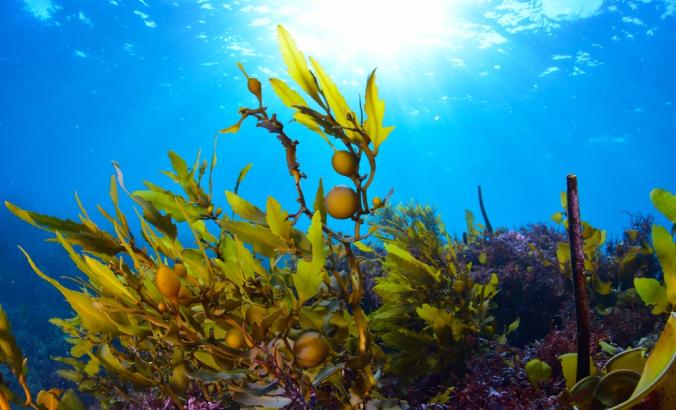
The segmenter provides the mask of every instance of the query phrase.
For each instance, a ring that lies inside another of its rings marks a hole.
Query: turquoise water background
[[[394,202],[417,201],[437,206],[451,232],[463,232],[465,207],[479,214],[475,187],[481,183],[492,225],[511,227],[547,220],[557,210],[568,172],[579,175],[583,218],[618,238],[629,219],[623,211],[653,213],[648,194],[654,186],[676,191],[676,0],[604,1],[600,0],[498,1],[315,1],[3,0],[0,4],[0,198],[29,209],[76,219],[75,190],[92,214],[96,204],[106,205],[112,159],[120,163],[129,189],[140,189],[144,180],[168,184],[160,172],[170,166],[165,152],[172,149],[191,161],[200,149],[203,156],[211,156],[214,132],[235,122],[239,106],[254,105],[235,62],[242,62],[250,74],[264,80],[270,77],[287,78],[276,44],[275,26],[282,23],[295,37],[301,49],[317,58],[334,78],[355,110],[370,69],[377,67],[379,90],[387,105],[386,123],[397,126],[381,150],[373,193],[383,195],[394,187]],[[23,244],[46,272],[56,277],[74,272],[57,246],[41,242],[45,235],[13,218],[3,207],[0,211],[0,304],[6,306],[26,348],[37,361],[61,352],[58,335],[45,320],[66,310],[57,293],[32,274],[15,247]],[[261,206],[270,194],[294,211],[295,191],[286,171],[283,150],[272,136],[248,122],[239,134],[219,138],[215,192],[232,189],[239,170],[250,162],[254,164],[239,193]],[[308,175],[307,190],[312,196],[320,176],[327,187],[346,182],[330,170],[331,147],[295,123],[287,124],[289,134],[299,141],[299,163]],[[263,83],[266,104],[286,122],[292,117]],[[224,194],[215,198],[225,205]]]

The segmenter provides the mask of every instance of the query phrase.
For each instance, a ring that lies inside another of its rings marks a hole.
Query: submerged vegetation
[[[33,270],[62,294],[76,314],[73,318],[50,320],[65,334],[71,356],[57,358],[64,366],[58,374],[77,385],[79,391],[48,388],[33,395],[26,380],[30,367],[17,343],[4,311],[0,307],[0,361],[14,377],[0,380],[0,410],[7,410],[11,404],[45,410],[85,408],[80,399],[91,396],[104,408],[177,408],[200,409],[275,408],[304,409],[412,408],[433,404],[443,408],[646,408],[667,408],[676,398],[676,317],[672,310],[676,302],[676,196],[664,190],[653,190],[651,201],[675,225],[669,230],[636,216],[622,241],[607,245],[605,232],[583,222],[584,265],[591,299],[591,376],[578,381],[570,259],[572,251],[562,230],[536,224],[513,231],[492,226],[479,188],[480,208],[484,224],[476,223],[471,210],[466,212],[467,230],[460,239],[450,235],[433,208],[415,204],[392,206],[390,193],[375,197],[371,191],[379,150],[394,127],[384,126],[384,103],[378,96],[375,70],[368,76],[364,101],[355,112],[317,61],[305,58],[283,27],[278,28],[280,46],[289,76],[305,97],[281,79],[270,79],[270,88],[293,113],[293,119],[323,138],[334,151],[328,162],[347,182],[325,191],[321,179],[309,197],[294,140],[286,134],[283,122],[264,105],[262,83],[240,67],[258,106],[239,109],[240,120],[218,134],[236,133],[250,117],[280,142],[299,208],[287,211],[271,196],[261,208],[237,194],[249,168],[241,170],[235,188],[224,195],[232,213],[222,210],[212,188],[217,154],[208,161],[198,159],[191,165],[170,151],[171,171],[164,172],[181,190],[172,190],[147,182],[144,190],[128,192],[119,165],[109,183],[112,211],[97,207],[110,228],[102,228],[79,201],[79,221],[47,216],[6,203],[9,210],[24,221],[52,233],[81,273],[69,287],[45,273],[22,248]],[[125,213],[120,191],[130,198],[138,219],[137,224]],[[351,224],[349,235],[334,229],[334,218]],[[563,227],[569,223],[566,212],[557,212],[552,219]]]

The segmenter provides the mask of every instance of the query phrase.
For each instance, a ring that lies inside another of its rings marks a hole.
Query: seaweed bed
[[[538,223],[512,230],[491,226],[479,186],[480,224],[468,209],[463,237],[452,237],[433,208],[415,203],[393,206],[391,195],[372,196],[378,152],[394,127],[383,125],[385,105],[378,95],[375,70],[369,76],[359,114],[351,110],[333,82],[316,61],[310,58],[312,70],[286,30],[279,26],[278,35],[290,78],[311,103],[280,79],[270,79],[270,87],[300,123],[332,145],[331,167],[351,185],[338,185],[325,192],[321,179],[313,196],[306,194],[306,177],[295,154],[297,142],[287,135],[283,124],[263,103],[262,84],[240,65],[256,107],[239,109],[240,121],[216,134],[236,133],[248,118],[280,141],[299,208],[289,213],[271,196],[261,208],[237,194],[249,168],[240,171],[234,190],[225,193],[230,212],[221,209],[212,190],[216,151],[209,162],[198,157],[192,166],[170,151],[171,170],[163,173],[181,189],[174,191],[146,181],[146,189],[129,193],[118,165],[110,182],[112,209],[98,208],[106,230],[91,217],[78,198],[79,221],[43,215],[6,202],[7,208],[21,220],[42,229],[66,251],[71,267],[49,262],[45,271],[21,248],[32,270],[61,294],[76,316],[50,319],[49,343],[30,339],[44,323],[8,320],[32,315],[16,305],[0,311],[0,410],[9,409],[10,404],[38,409],[82,409],[87,406],[120,409],[228,409],[253,408],[322,409],[607,409],[670,408],[676,399],[676,315],[671,311],[676,303],[676,196],[661,188],[651,191],[652,204],[674,224],[671,230],[654,223],[651,216],[631,214],[623,237],[607,241],[606,232],[578,219],[577,198],[571,189],[561,195],[561,210],[552,216],[553,224]],[[67,282],[48,276],[54,270],[70,274]],[[351,233],[335,230],[336,219],[350,226]],[[31,358],[27,364],[17,338]],[[576,364],[590,359],[590,370]]]

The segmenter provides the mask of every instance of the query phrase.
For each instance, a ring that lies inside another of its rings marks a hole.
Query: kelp
[[[656,278],[635,277],[633,282],[636,290],[644,303],[652,307],[652,314],[661,314],[670,312],[676,305],[676,244],[673,237],[675,231],[672,226],[671,234],[665,227],[653,224],[651,232],[653,249],[662,269],[663,284]],[[676,227],[676,196],[663,189],[654,189],[650,195],[653,205]]]
[[[663,409],[672,408],[676,402],[676,341],[676,314],[672,312],[666,325],[649,356],[646,359],[646,349],[638,348],[623,350],[613,356],[599,369],[592,367],[589,376],[576,382],[575,377],[577,362],[576,354],[572,353],[560,356],[567,388],[562,395],[580,410],[602,409],[625,410],[647,408],[656,408]]]
[[[63,391],[55,388],[39,391],[34,400],[27,383],[28,367],[28,361],[17,343],[6,313],[0,304],[0,365],[4,365],[15,378],[22,389],[23,397],[8,388],[0,376],[0,410],[10,410],[12,405],[29,407],[38,410],[84,410],[85,407],[73,390]]]
[[[382,306],[369,315],[373,331],[389,356],[385,370],[394,374],[408,383],[419,379],[424,375],[439,375],[444,379],[449,372],[461,370],[464,366],[464,362],[477,348],[476,340],[480,336],[490,338],[495,334],[494,319],[491,314],[493,297],[498,293],[498,277],[494,272],[486,283],[475,283],[471,270],[472,266],[460,263],[458,257],[462,244],[450,238],[441,221],[430,207],[414,206],[401,206],[396,209],[383,209],[376,223],[379,227],[378,235],[383,241],[384,255],[382,263],[383,276],[376,278],[375,291],[382,301]],[[516,322],[512,327],[512,332],[517,326]]]
[[[573,402],[581,409],[608,409],[623,410],[650,406],[656,408],[672,408],[676,403],[676,333],[676,313],[671,312],[668,320],[650,355],[645,360],[645,349],[640,348],[623,351],[610,358],[600,371],[574,383],[574,375],[577,362],[574,355],[565,355],[561,359],[568,389],[567,393]],[[646,304],[653,306],[652,314],[658,314],[670,311],[675,301],[672,296],[675,288],[676,245],[671,234],[662,226],[652,225],[653,246],[663,271],[665,286],[651,278],[635,278],[634,283],[638,293]],[[665,214],[672,223],[676,223],[676,216],[670,213],[676,206],[676,197],[664,190],[656,189],[651,192],[651,198],[656,208]]]
[[[589,276],[589,284],[591,289],[598,294],[604,296],[608,295],[612,292],[613,286],[612,281],[606,281],[601,278],[599,271],[602,255],[602,247],[606,240],[606,231],[599,229],[584,221],[581,221],[585,274]],[[568,277],[572,277],[571,272],[571,254],[570,245],[566,242],[560,242],[557,247],[557,257],[561,271]],[[567,202],[565,192],[561,194],[561,205],[564,210],[556,213],[552,216],[552,220],[567,229],[568,227],[567,210]]]
[[[169,152],[171,170],[163,173],[181,189],[177,191],[146,181],[145,189],[129,192],[124,185],[124,175],[118,163],[109,189],[114,212],[97,207],[113,228],[107,231],[96,225],[80,202],[80,222],[43,215],[6,203],[8,209],[22,220],[52,233],[83,275],[82,289],[73,289],[45,274],[22,248],[32,270],[59,290],[77,314],[72,320],[54,319],[72,345],[71,357],[57,359],[71,367],[60,371],[61,376],[78,384],[82,392],[92,393],[106,406],[125,399],[129,385],[136,389],[153,388],[179,406],[184,403],[189,389],[198,388],[207,399],[233,400],[241,404],[274,407],[290,405],[305,407],[320,403],[341,403],[356,406],[365,401],[376,382],[378,372],[371,362],[372,339],[362,307],[363,278],[352,247],[373,232],[361,233],[364,218],[373,212],[368,200],[369,188],[375,176],[377,152],[393,128],[383,126],[385,104],[379,99],[373,71],[366,81],[366,120],[359,122],[330,76],[311,58],[312,72],[288,32],[280,26],[278,30],[281,52],[291,78],[319,106],[314,109],[283,80],[271,79],[271,86],[282,102],[295,110],[294,118],[325,138],[331,135],[358,164],[364,158],[369,167],[348,175],[357,199],[352,236],[332,231],[321,180],[314,204],[306,204],[302,181],[305,176],[296,157],[296,142],[286,134],[283,123],[265,108],[261,83],[238,64],[259,106],[240,109],[240,121],[219,133],[236,133],[246,118],[252,117],[282,143],[288,168],[298,195],[299,210],[288,212],[275,198],[269,196],[263,210],[236,193],[251,165],[241,170],[233,191],[224,193],[233,215],[222,212],[212,191],[212,175],[217,160],[215,152],[210,162],[196,159],[192,166],[174,152]],[[127,194],[135,206],[141,233],[133,232],[121,208],[118,187]],[[10,350],[2,358],[19,378],[24,376],[16,362],[21,356]],[[63,403],[66,397],[51,391],[40,393],[45,402]],[[302,336],[308,345],[300,361],[293,342]],[[341,271],[327,259],[346,259],[348,271]],[[306,233],[295,226],[303,216],[311,221]],[[208,171],[208,186],[201,183]],[[192,236],[192,244],[179,231]]]
[[[378,154],[394,128],[385,124],[385,105],[378,93],[375,70],[366,78],[365,101],[354,110],[324,68],[313,58],[306,59],[288,32],[280,26],[277,33],[290,82],[275,78],[268,80],[272,93],[264,92],[263,84],[238,63],[256,106],[239,108],[239,120],[217,132],[217,138],[238,132],[250,117],[280,142],[296,195],[297,209],[286,209],[272,196],[257,204],[238,194],[252,164],[241,169],[230,192],[213,193],[216,146],[209,162],[198,157],[191,163],[169,151],[170,170],[163,173],[176,185],[170,188],[146,181],[144,189],[128,192],[118,163],[108,189],[113,209],[96,206],[109,226],[106,230],[93,220],[77,196],[80,214],[77,220],[49,216],[6,203],[8,209],[25,222],[52,233],[51,241],[61,245],[82,275],[71,284],[55,279],[22,249],[32,270],[61,293],[76,314],[73,318],[51,320],[66,336],[71,355],[55,359],[66,366],[58,374],[77,384],[81,393],[94,395],[105,408],[136,400],[138,390],[183,407],[194,392],[207,401],[218,401],[242,408],[355,408],[407,405],[384,397],[384,377],[397,377],[399,393],[421,379],[430,378],[442,384],[433,401],[448,404],[454,394],[452,384],[465,371],[471,357],[491,345],[506,348],[507,336],[519,328],[519,317],[500,323],[494,318],[501,284],[490,247],[504,242],[488,221],[479,191],[484,227],[468,209],[464,215],[467,227],[462,240],[450,236],[432,208],[414,204],[397,208],[390,205],[391,190],[385,197],[371,196]],[[624,352],[599,370],[591,383],[602,383],[602,376],[637,382],[623,409],[648,400],[674,400],[674,313],[637,379],[625,371],[636,371],[645,358],[644,350]],[[652,228],[652,245],[629,246],[622,255],[622,273],[634,279],[636,257],[654,252],[662,267],[664,284],[656,277],[636,277],[635,289],[656,314],[667,313],[675,304],[676,250],[672,230],[657,226]],[[296,148],[299,143],[287,134],[282,116],[268,111],[266,98],[274,93],[291,112],[290,117],[327,142],[332,152],[348,162],[334,168],[348,183],[325,190],[321,177],[309,196]],[[74,392],[46,388],[33,397],[26,384],[27,364],[0,307],[0,361],[17,380],[23,392],[13,392],[0,380],[0,410],[8,409],[10,404],[50,410],[84,408]],[[584,222],[583,239],[588,284],[603,299],[622,286],[601,276],[606,233]],[[520,371],[538,391],[558,369],[535,357],[527,361],[503,359],[510,372]],[[651,195],[655,206],[676,225],[674,195],[657,189]],[[521,242],[524,252],[545,266],[557,266],[553,256],[547,258],[535,244]],[[562,241],[556,252],[561,272],[569,272],[570,251]],[[352,227],[348,235],[331,228],[335,218],[348,220]],[[574,354],[561,357],[564,375],[569,376],[576,363]],[[119,190],[131,204],[138,224],[130,224]],[[355,202],[336,205],[334,191]],[[552,217],[561,225],[568,223],[564,211]],[[307,222],[307,229],[299,229],[300,220]]]

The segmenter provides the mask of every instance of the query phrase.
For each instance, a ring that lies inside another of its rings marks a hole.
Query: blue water
[[[94,2],[57,0],[2,0],[0,6],[0,197],[26,208],[65,217],[76,218],[75,190],[92,213],[97,202],[106,205],[112,159],[121,163],[128,189],[142,188],[142,181],[169,182],[159,172],[169,167],[166,151],[172,149],[191,161],[198,151],[211,156],[214,132],[236,121],[239,106],[255,104],[235,63],[242,62],[252,76],[287,78],[276,46],[275,25],[284,24],[305,52],[318,58],[355,108],[370,68],[378,67],[378,86],[387,106],[386,121],[397,127],[382,147],[373,192],[383,195],[394,187],[394,201],[414,200],[437,206],[451,232],[463,232],[465,207],[477,213],[476,186],[481,183],[492,225],[509,227],[546,220],[559,209],[559,192],[565,188],[565,174],[576,173],[580,180],[582,217],[618,237],[629,219],[622,211],[653,213],[648,194],[654,186],[676,191],[676,0],[603,1],[599,0],[499,1],[418,1],[411,5],[398,1],[217,1],[101,0]],[[16,220],[2,207],[0,214],[0,304],[19,306],[22,300],[40,304],[32,319],[17,308],[8,307],[17,327],[32,320],[40,323],[65,309],[57,294],[29,273],[15,246],[22,243],[48,273],[56,276],[73,273],[56,246],[41,243],[44,235]],[[216,193],[233,187],[238,171],[249,162],[255,163],[239,192],[260,206],[272,194],[289,210],[294,210],[294,190],[284,165],[283,150],[272,136],[248,123],[239,134],[219,138]],[[290,134],[300,141],[299,158],[311,196],[320,175],[328,187],[343,181],[329,169],[330,146],[296,124],[287,125]],[[266,104],[284,120],[292,118],[265,87]]]

